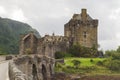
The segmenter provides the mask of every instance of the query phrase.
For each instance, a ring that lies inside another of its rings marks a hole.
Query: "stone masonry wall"
[[[19,70],[13,62],[14,61],[10,61],[9,66],[9,76],[10,80],[31,80],[29,79],[28,78],[23,72]]]
[[[54,59],[50,58],[46,56],[34,55],[25,55],[19,56],[18,54],[18,56],[14,58],[14,59],[10,61],[9,66],[9,74],[10,80],[51,80],[51,78],[54,73]]]

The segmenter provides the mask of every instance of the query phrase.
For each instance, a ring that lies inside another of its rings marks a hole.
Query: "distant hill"
[[[22,34],[26,34],[32,31],[33,33],[34,31],[34,34],[38,37],[40,37],[39,33],[29,25],[28,24],[13,20],[5,18],[0,18],[0,54],[14,54],[18,53],[20,36]]]

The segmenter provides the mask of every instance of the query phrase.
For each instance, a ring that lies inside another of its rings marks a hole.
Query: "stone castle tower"
[[[69,22],[65,24],[64,29],[64,36],[72,38],[71,41],[72,39],[73,44],[80,44],[82,46],[88,47],[90,48],[94,46],[96,47],[98,46],[97,37],[97,33],[98,21],[97,19],[93,19],[87,14],[87,10],[86,9],[82,9],[81,12],[81,14],[74,14],[72,18]]]

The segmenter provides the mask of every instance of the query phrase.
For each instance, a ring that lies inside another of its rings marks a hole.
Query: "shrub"
[[[62,72],[63,65],[60,63],[56,63],[55,66],[55,71],[58,72]]]
[[[113,60],[109,63],[108,68],[111,70],[116,71],[120,71],[120,61],[118,60]]]
[[[64,57],[73,57],[73,55],[68,53],[66,53],[65,52]]]
[[[81,47],[80,45],[75,45],[71,46],[68,52],[74,56],[76,57],[80,57]]]
[[[103,65],[107,67],[109,69],[113,71],[120,71],[120,60],[116,60],[118,59],[114,60],[111,58],[113,57],[109,58],[107,58],[104,62],[103,60]]]
[[[112,54],[112,59],[115,60],[120,60],[120,53],[116,53]]]
[[[117,51],[119,54],[120,52],[120,46],[118,46]]]
[[[78,68],[81,62],[78,60],[72,60],[72,62],[76,68]]]
[[[97,49],[92,47],[92,48],[85,47],[78,44],[71,46],[68,51],[68,52],[74,56],[75,57],[95,57],[96,53],[97,53]]]
[[[55,59],[60,59],[65,57],[65,53],[63,52],[59,52],[61,51],[55,53]]]
[[[101,61],[99,61],[98,60],[97,65],[102,66],[103,66],[103,62]]]
[[[90,59],[90,62],[94,62],[94,60],[92,59]]]
[[[105,50],[105,55],[103,56],[107,57],[111,57],[114,52],[115,54],[115,51],[113,50],[109,51],[108,49],[106,52]]]

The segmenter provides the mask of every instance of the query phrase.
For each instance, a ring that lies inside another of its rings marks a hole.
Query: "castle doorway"
[[[44,65],[42,65],[42,70],[43,80],[47,80],[47,74],[46,69]]]
[[[32,70],[33,80],[38,80],[37,71],[36,65],[34,64],[33,63]]]

